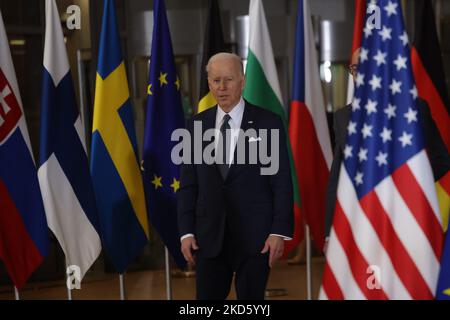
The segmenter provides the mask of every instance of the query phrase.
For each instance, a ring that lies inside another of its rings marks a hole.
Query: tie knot
[[[220,130],[223,131],[230,127],[229,123],[228,123],[231,118],[229,114],[225,114],[223,117],[223,122],[221,126]]]
[[[225,114],[223,117],[223,124],[228,124],[228,123],[231,118],[229,114]]]

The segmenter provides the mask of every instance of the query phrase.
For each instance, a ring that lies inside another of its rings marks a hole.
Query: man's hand
[[[198,250],[199,248],[197,245],[196,240],[194,236],[190,236],[185,238],[184,238],[181,243],[181,250],[186,261],[191,264],[195,266],[195,258],[194,258],[192,250]]]
[[[265,243],[265,245],[261,253],[265,253],[270,250],[269,263],[270,268],[272,268],[273,264],[279,259],[280,259],[283,254],[284,250],[284,240],[281,236],[270,235],[267,239]]]

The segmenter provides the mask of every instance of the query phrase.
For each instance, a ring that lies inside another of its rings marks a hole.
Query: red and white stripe
[[[327,253],[327,259],[320,296],[321,299],[432,299],[436,288],[440,265],[440,257],[443,241],[443,237],[437,200],[434,190],[433,175],[426,154],[423,150],[399,168],[390,176],[381,181],[374,189],[358,201],[356,192],[344,165],[342,164],[338,188],[338,201],[335,211],[335,216]],[[379,282],[379,288],[371,288],[374,278]],[[374,266],[379,272],[373,272],[368,266]]]

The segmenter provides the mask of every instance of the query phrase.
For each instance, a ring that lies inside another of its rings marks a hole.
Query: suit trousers
[[[197,289],[196,296],[198,300],[225,300],[229,294],[233,277],[235,275],[235,282],[236,295],[238,300],[263,300],[264,296],[270,269],[268,264],[269,258],[269,253],[263,254],[259,253],[255,255],[246,255],[240,252],[238,243],[233,243],[227,227],[226,229],[222,249],[218,256],[212,258],[202,257],[201,248],[198,251],[196,263],[196,285]]]

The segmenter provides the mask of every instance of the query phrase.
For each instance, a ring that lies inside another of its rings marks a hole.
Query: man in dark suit
[[[197,299],[209,299],[224,300],[228,295],[234,273],[237,299],[263,299],[270,268],[276,260],[281,257],[284,247],[284,240],[289,240],[293,233],[293,203],[292,184],[285,131],[281,120],[276,114],[252,105],[241,98],[245,82],[241,60],[237,55],[226,53],[219,53],[212,57],[207,66],[209,88],[218,105],[195,116],[188,127],[192,137],[194,123],[202,125],[202,133],[209,129],[220,129],[216,136],[217,142],[215,149],[216,155],[222,155],[221,150],[226,147],[224,161],[208,164],[204,161],[200,163],[183,163],[181,169],[181,184],[178,193],[178,222],[181,239],[181,249],[187,261],[196,265]],[[259,159],[254,163],[249,161],[254,143],[260,148],[262,143],[267,143],[267,150],[271,150],[275,143],[279,145],[278,153],[270,155],[278,158],[278,170],[273,174],[267,175],[261,174],[261,170],[265,165]],[[279,136],[276,142],[268,133],[266,137],[235,135],[240,129],[246,132],[250,129],[278,130]],[[239,162],[240,143],[245,147],[245,161]],[[206,145],[203,141],[201,151],[205,150]]]
[[[343,152],[346,142],[347,132],[347,128],[351,115],[351,104],[335,112],[334,117],[334,124],[335,142],[334,155],[330,173],[327,191],[326,213],[325,226],[325,235],[326,239],[325,252],[327,247],[327,242],[332,226],[336,201],[339,176],[341,166],[343,159]],[[435,181],[439,179],[450,170],[450,156],[447,151],[446,147],[433,120],[427,102],[419,98],[417,101],[419,112],[419,120],[423,129],[425,137],[426,149],[432,168]],[[353,54],[349,71],[355,80],[359,53],[359,49]]]

